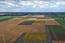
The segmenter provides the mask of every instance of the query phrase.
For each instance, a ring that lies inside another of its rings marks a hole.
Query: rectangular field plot
[[[65,30],[62,26],[56,25],[49,25],[48,28],[49,31],[52,39],[52,41],[65,41],[65,37],[64,39],[65,35]]]
[[[4,21],[12,18],[11,16],[0,16],[0,21]]]
[[[49,25],[49,27],[48,25],[49,31],[56,32],[65,32],[65,31],[64,27],[63,27],[59,25]]]
[[[1,33],[0,35],[0,43],[4,43],[5,41],[2,40],[4,39]]]
[[[42,43],[46,42],[48,38],[47,34],[39,32],[34,32],[32,33],[25,33],[16,40],[16,43],[23,42],[21,41],[22,39],[24,43]]]
[[[31,24],[35,21],[22,21],[24,22],[17,24],[20,25],[33,25]]]

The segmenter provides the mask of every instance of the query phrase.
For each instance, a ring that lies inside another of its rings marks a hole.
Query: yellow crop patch
[[[27,33],[24,37],[24,40],[36,40],[34,41],[43,40],[47,40],[48,36],[47,38],[47,34],[39,32],[35,32],[31,33]]]

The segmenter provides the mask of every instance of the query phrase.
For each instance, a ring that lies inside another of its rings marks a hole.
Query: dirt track
[[[13,18],[13,19],[1,22],[0,23],[0,43],[13,43],[19,36],[20,35],[24,33],[25,32],[38,32],[44,30],[43,32],[47,31],[46,30],[45,28],[47,28],[44,26],[49,25],[59,25],[59,23],[58,23],[54,20],[48,20],[43,22],[37,23],[35,22],[31,25],[21,25],[23,26],[19,25],[18,24],[23,21],[22,20],[21,18]],[[41,25],[38,25],[39,24]]]

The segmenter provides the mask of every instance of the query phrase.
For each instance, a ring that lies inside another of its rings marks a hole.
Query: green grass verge
[[[12,16],[0,16],[0,22],[3,21],[7,20],[12,18]]]

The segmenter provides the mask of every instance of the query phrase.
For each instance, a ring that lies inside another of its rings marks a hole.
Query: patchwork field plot
[[[50,31],[55,32],[65,32],[65,31],[64,27],[57,25],[49,25],[48,27]]]
[[[29,17],[31,18],[26,18],[15,16],[16,17],[11,17],[7,16],[9,17],[0,17],[1,21],[3,18],[3,22],[0,22],[0,43],[48,43],[52,42],[52,43],[59,40],[60,41],[65,41],[64,37],[65,35],[65,30],[64,26],[62,26],[59,22],[54,19],[50,17],[46,17],[46,16],[42,18],[34,17],[35,18]],[[12,18],[10,19],[6,20],[8,19],[4,20],[4,18]],[[2,18],[2,19],[1,20],[1,18]],[[50,35],[50,36],[49,37],[49,35]]]
[[[52,25],[51,27],[51,25],[49,26],[48,27],[49,30],[53,41],[65,41],[65,38],[62,37],[65,37],[65,29],[63,27],[59,26],[55,25],[57,26]]]
[[[20,25],[33,25],[31,24],[35,21],[22,21],[24,22],[17,24]]]
[[[16,43],[41,43],[46,42],[48,37],[47,34],[40,32],[34,32],[32,33],[26,33],[22,36],[19,37],[16,41]]]

